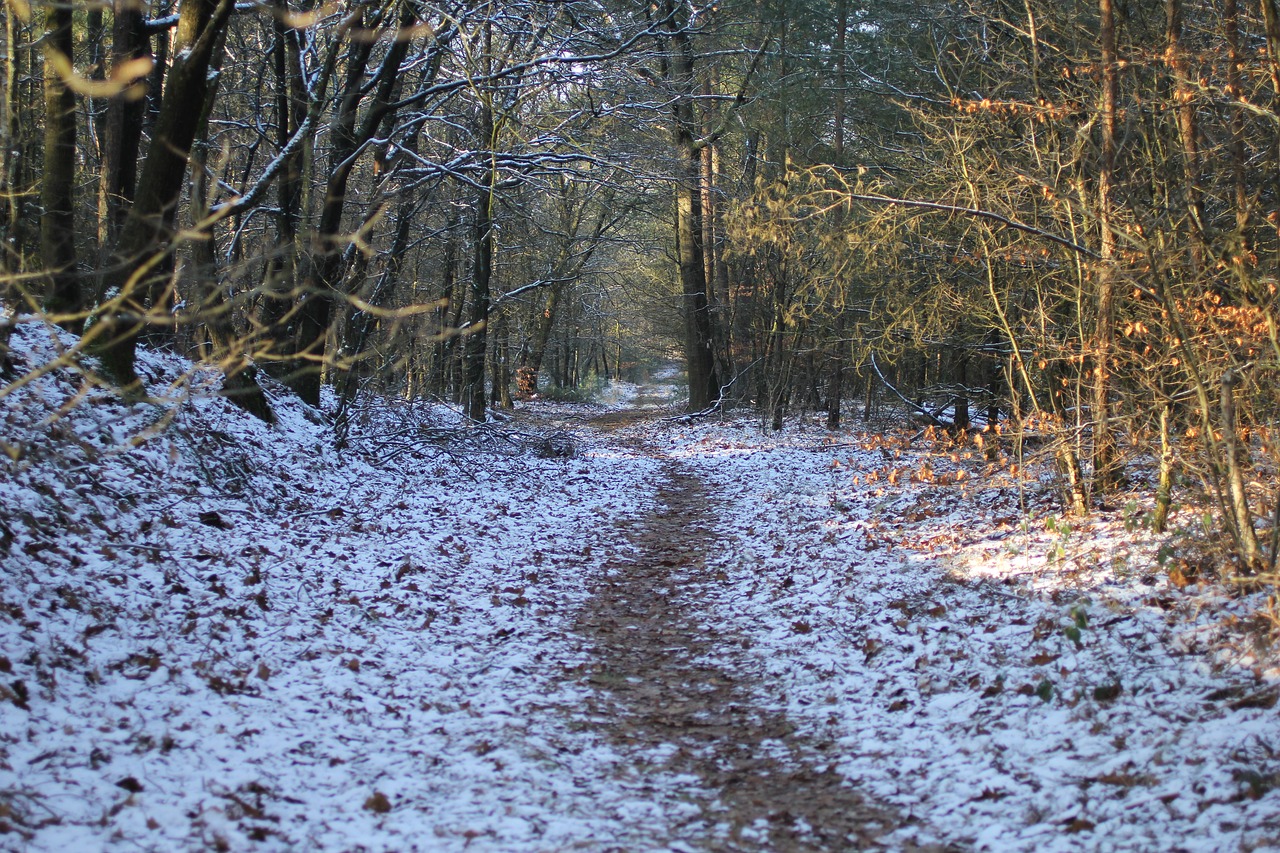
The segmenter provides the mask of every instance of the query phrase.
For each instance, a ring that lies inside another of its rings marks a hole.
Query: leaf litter
[[[891,847],[940,842],[987,850],[1252,850],[1280,848],[1280,720],[1271,709],[1280,686],[1280,669],[1240,628],[1262,596],[1230,596],[1208,584],[1178,589],[1159,566],[1160,543],[1115,512],[1081,522],[1054,521],[1046,481],[983,472],[984,458],[948,460],[958,454],[854,433],[837,439],[803,424],[776,435],[762,435],[757,423],[742,421],[669,429],[663,438],[668,453],[706,482],[722,538],[707,566],[728,580],[708,589],[719,629],[747,637],[762,670],[760,704],[774,702],[809,737],[839,744],[838,769],[871,799],[915,817],[881,839]],[[1018,522],[1048,518],[1035,528]]]
[[[853,430],[832,441],[803,425],[769,437],[745,420],[661,428],[623,413],[642,391],[618,384],[611,408],[529,406],[522,416],[575,437],[575,455],[461,453],[428,438],[463,428],[448,409],[394,409],[353,427],[349,451],[334,452],[325,418],[269,385],[280,425],[254,423],[215,394],[217,379],[174,357],[144,353],[140,366],[158,403],[125,405],[66,371],[49,373],[3,399],[0,504],[0,848],[585,850],[706,849],[1266,849],[1280,846],[1278,677],[1265,652],[1240,640],[1250,603],[1204,584],[1170,584],[1156,543],[1112,517],[1049,525],[1042,482],[984,469],[986,457],[954,460]],[[14,331],[14,358],[38,365],[64,340],[28,325]]]

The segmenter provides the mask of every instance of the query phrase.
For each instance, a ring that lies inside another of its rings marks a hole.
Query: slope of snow
[[[815,735],[839,744],[839,768],[852,783],[920,820],[889,837],[896,844],[956,842],[988,850],[1243,850],[1280,848],[1280,719],[1275,710],[1280,672],[1259,666],[1251,652],[1225,643],[1224,625],[1244,619],[1261,599],[1229,599],[1206,588],[1178,591],[1159,568],[1157,542],[1117,518],[1093,520],[1093,529],[1072,531],[1060,518],[1044,525],[1048,503],[1042,485],[993,471],[979,452],[904,447],[902,443],[798,429],[764,438],[755,424],[740,423],[668,430],[664,445],[718,491],[723,545],[717,565],[727,576],[717,612],[739,632],[750,632],[763,674],[761,702],[777,702]],[[1019,517],[1042,520],[1034,532],[1017,524]]]
[[[353,453],[338,455],[322,418],[285,394],[272,393],[280,425],[259,424],[211,393],[216,380],[176,358],[145,354],[139,366],[156,401],[128,406],[66,372],[54,372],[4,397],[1,439],[11,452],[0,468],[0,848],[79,850],[113,846],[147,849],[408,849],[554,850],[595,839],[643,847],[664,837],[665,808],[611,780],[621,758],[573,721],[580,690],[562,674],[581,663],[561,640],[614,521],[648,508],[651,461],[615,452],[561,461],[500,454],[456,455],[405,430],[457,426],[449,411],[388,408],[377,422],[356,424]],[[26,326],[13,339],[23,369],[41,363],[70,340]]]
[[[585,712],[591,651],[570,635],[593,581],[629,541],[619,531],[653,509],[664,457],[701,477],[716,519],[707,568],[723,579],[698,614],[751,647],[724,653],[723,667],[765,707],[783,709],[856,788],[900,813],[890,847],[945,843],[988,850],[1280,849],[1280,674],[1239,638],[1261,599],[1169,584],[1162,546],[1126,511],[1070,523],[1053,515],[1043,484],[977,450],[797,428],[769,437],[748,421],[637,428],[628,440],[591,431],[586,419],[653,396],[652,389],[620,385],[601,407],[529,406],[575,432],[577,456],[542,460],[511,438],[513,427],[467,427],[447,408],[386,402],[360,410],[347,451],[335,452],[328,417],[267,384],[280,424],[259,424],[216,395],[217,378],[173,356],[142,355],[151,400],[128,406],[66,370],[52,371],[0,399],[0,849],[683,850],[681,829],[710,794],[692,777],[662,771],[661,748],[644,755],[608,738]],[[13,336],[20,372],[48,362],[71,339],[31,324]]]

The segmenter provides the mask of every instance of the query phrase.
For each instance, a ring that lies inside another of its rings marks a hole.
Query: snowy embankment
[[[563,639],[615,520],[647,509],[653,461],[607,450],[570,460],[487,454],[455,458],[422,437],[425,429],[449,427],[447,410],[393,412],[357,427],[349,453],[334,453],[331,428],[290,396],[272,393],[280,424],[260,424],[211,393],[214,379],[176,358],[145,355],[139,367],[158,402],[127,406],[60,370],[37,380],[0,400],[0,666],[0,849],[61,850],[328,849],[557,850],[574,843],[639,845],[663,829],[661,811],[609,781],[620,757],[600,739],[572,724],[581,689],[563,673],[581,663]],[[17,368],[26,371],[52,357],[56,337],[29,326],[14,334]]]
[[[1019,482],[1015,468],[993,464],[975,448],[910,447],[873,437],[836,444],[818,429],[762,437],[757,423],[671,428],[661,440],[666,450],[706,480],[721,521],[719,554],[709,561],[727,577],[710,612],[750,639],[762,674],[761,702],[781,705],[813,738],[836,741],[840,771],[865,794],[919,820],[885,839],[894,847],[942,841],[989,850],[1280,850],[1280,671],[1265,668],[1233,630],[1262,601],[1230,599],[1195,585],[1178,590],[1157,563],[1157,543],[1120,512],[1095,519],[1077,531],[1051,515],[1041,482]]]
[[[679,776],[587,714],[593,651],[573,632],[595,579],[623,563],[671,465],[697,475],[717,529],[705,531],[708,600],[686,603],[710,634],[734,638],[715,666],[764,709],[786,712],[808,742],[872,802],[899,810],[891,849],[939,843],[993,850],[1280,849],[1280,679],[1239,629],[1262,602],[1171,583],[1161,560],[1178,560],[1123,511],[1071,525],[1052,517],[1041,482],[1023,481],[995,448],[951,447],[813,430],[764,437],[754,423],[711,423],[611,435],[578,430],[579,455],[565,460],[514,452],[510,430],[462,429],[448,409],[386,404],[354,422],[349,451],[334,452],[332,429],[320,414],[269,388],[280,424],[260,424],[212,393],[215,378],[174,357],[144,356],[140,366],[156,402],[127,405],[62,370],[26,383],[0,402],[0,849],[679,850],[698,780]],[[25,326],[14,335],[19,372],[47,362],[60,339]],[[580,422],[584,408],[543,406],[540,421]],[[612,405],[653,398],[651,390],[617,385]]]

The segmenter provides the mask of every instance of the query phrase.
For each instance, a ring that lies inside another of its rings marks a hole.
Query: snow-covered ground
[[[272,429],[207,393],[208,378],[177,359],[146,355],[140,366],[154,394],[170,402],[125,406],[103,391],[81,392],[76,376],[53,373],[4,398],[0,493],[0,848],[37,850],[146,849],[432,849],[557,850],[578,844],[649,847],[664,836],[662,802],[610,782],[621,759],[602,739],[573,725],[581,688],[563,674],[581,663],[563,639],[616,522],[649,508],[652,460],[612,448],[568,461],[491,453],[458,457],[402,428],[413,418],[392,408],[375,424],[356,425],[353,448],[382,447],[381,458],[333,452],[330,429],[296,400],[274,394],[280,424]],[[47,334],[28,327],[13,342],[37,362],[52,354]],[[436,410],[426,427],[448,428],[448,413]]]
[[[710,484],[721,520],[719,566],[731,581],[721,586],[715,612],[749,636],[763,672],[761,702],[776,701],[812,732],[841,744],[839,770],[865,791],[919,819],[886,839],[895,846],[943,841],[992,850],[1280,850],[1280,671],[1263,664],[1236,628],[1262,598],[1229,599],[1206,588],[1177,589],[1158,566],[1158,544],[1121,513],[1071,527],[1046,509],[1043,483],[1021,483],[975,448],[959,448],[793,429],[779,436],[762,436],[756,423],[741,422],[668,430],[665,448]]]
[[[835,742],[836,768],[870,797],[901,814],[889,848],[940,842],[987,849],[1280,849],[1280,684],[1260,653],[1230,641],[1259,602],[1169,585],[1155,541],[1116,516],[1046,526],[1041,484],[1023,482],[976,450],[801,429],[767,437],[750,421],[593,431],[586,418],[655,399],[654,389],[615,385],[605,407],[532,406],[512,426],[465,431],[447,409],[385,404],[355,422],[348,450],[335,452],[326,419],[269,385],[280,424],[262,425],[211,393],[213,378],[172,356],[145,355],[140,365],[155,401],[128,405],[57,370],[0,399],[0,849],[677,850],[699,780],[669,772],[600,731],[586,713],[588,649],[570,634],[607,562],[633,547],[622,532],[655,507],[655,483],[672,464],[701,477],[718,526],[705,553],[718,578],[700,615],[750,643],[745,684],[817,741]],[[546,430],[557,417],[579,442],[575,457],[542,459],[501,437],[501,429]],[[34,325],[14,333],[20,373],[45,361],[68,340]],[[743,667],[740,647],[723,664]]]

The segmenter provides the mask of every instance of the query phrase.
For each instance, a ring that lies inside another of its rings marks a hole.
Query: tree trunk
[[[484,144],[487,164],[482,187],[477,199],[473,223],[473,263],[469,298],[470,310],[463,357],[462,401],[465,415],[475,422],[485,421],[487,402],[485,387],[488,324],[491,300],[494,224],[497,176],[495,129],[492,92],[488,92],[481,107],[479,137]],[[486,25],[486,53],[492,59],[492,29]]]
[[[381,21],[354,25],[346,62],[346,75],[337,113],[329,128],[335,142],[330,158],[330,171],[311,252],[302,264],[299,303],[287,340],[286,381],[299,397],[313,406],[319,404],[323,368],[328,364],[326,351],[336,300],[343,296],[340,286],[346,274],[345,250],[348,246],[342,230],[349,183],[362,146],[374,137],[377,130],[395,109],[393,95],[397,86],[400,66],[408,52],[412,40],[406,35],[394,39],[373,79],[367,80],[367,65],[376,39],[363,30],[375,30]],[[409,32],[416,20],[413,4],[402,4],[396,32]],[[358,115],[362,99],[370,87],[375,93],[363,119]]]
[[[337,111],[330,125],[333,142],[329,172],[319,219],[310,250],[301,260],[297,286],[296,304],[284,340],[283,376],[285,381],[303,401],[313,406],[319,406],[322,374],[337,285],[342,276],[345,241],[340,237],[348,183],[354,163],[354,156],[359,144],[356,127],[368,62],[374,39],[366,35],[350,39],[345,60],[346,74]],[[352,28],[353,34],[371,29],[361,17]]]
[[[1172,438],[1172,405],[1168,400],[1161,403],[1159,420],[1160,438],[1160,460],[1155,507],[1152,517],[1152,530],[1157,533],[1165,533],[1172,502],[1174,462],[1174,450]]]
[[[835,101],[833,113],[834,129],[833,150],[834,160],[837,165],[843,165],[845,144],[846,88],[847,84],[846,73],[847,56],[846,52],[847,34],[849,23],[849,0],[837,0],[836,9],[836,22],[837,30],[835,40]]]
[[[503,409],[513,409],[514,405],[510,391],[511,375],[509,356],[509,339],[510,335],[509,324],[503,316],[499,315],[494,329],[493,340],[493,351],[490,361],[491,366],[492,406]]]
[[[294,305],[292,290],[298,271],[298,238],[302,212],[304,208],[303,167],[312,158],[310,141],[287,156],[280,174],[277,190],[278,209],[274,216],[275,232],[274,249],[264,268],[260,320],[266,340],[262,343],[268,354],[278,357],[288,354],[288,316]],[[275,85],[275,144],[277,152],[282,152],[306,119],[308,91],[301,63],[301,49],[297,30],[286,25],[284,0],[276,0],[278,12],[272,16],[274,36],[271,59]],[[264,365],[269,373],[283,379],[290,369],[288,362],[271,359]]]
[[[954,396],[954,407],[953,426],[956,431],[961,432],[968,430],[971,425],[970,406],[967,384],[968,353],[962,349],[958,349],[955,354],[953,363],[954,377],[959,389]]]
[[[1259,0],[1263,17],[1267,48],[1268,68],[1271,77],[1273,102],[1271,107],[1273,111],[1280,107],[1280,8],[1277,4],[1277,0]],[[1273,192],[1280,193],[1280,134],[1273,134],[1271,144],[1271,183]]]
[[[1118,88],[1118,69],[1113,0],[1099,0],[1102,79],[1101,108],[1101,161],[1099,166],[1098,191],[1100,242],[1100,260],[1097,268],[1092,407],[1093,451],[1092,455],[1094,488],[1101,493],[1112,491],[1118,484],[1119,476],[1110,407],[1112,349],[1114,344],[1116,240],[1114,230],[1114,181],[1117,149],[1116,138]]]
[[[1222,376],[1220,397],[1221,423],[1223,438],[1223,453],[1227,476],[1231,521],[1230,528],[1236,541],[1237,551],[1244,565],[1245,571],[1251,573],[1259,570],[1264,566],[1261,549],[1248,501],[1243,469],[1247,461],[1248,449],[1240,443],[1233,389],[1239,379],[1230,369]]]
[[[135,393],[139,384],[134,368],[137,340],[149,320],[147,300],[155,301],[162,287],[154,278],[154,269],[172,249],[173,225],[192,146],[208,99],[213,94],[209,72],[215,52],[223,46],[222,36],[234,7],[232,0],[186,0],[181,6],[174,63],[169,73],[163,99],[133,205],[125,221],[110,269],[104,277],[104,304],[99,322],[104,325],[100,350],[104,369],[127,393]]]
[[[695,75],[693,48],[686,29],[681,25],[672,0],[664,0],[665,23],[673,49],[664,61],[664,70],[675,91],[672,101],[672,135],[677,158],[675,231],[680,286],[685,324],[685,351],[689,389],[689,409],[694,412],[706,409],[718,400],[720,388],[715,365],[713,323],[708,296],[703,231],[701,123],[697,114],[696,99],[700,90]]]
[[[844,385],[844,375],[846,367],[848,345],[844,339],[847,323],[846,311],[838,309],[835,326],[835,345],[831,360],[831,371],[827,396],[827,418],[826,425],[828,430],[835,430],[839,428],[841,416],[841,408]]]
[[[44,77],[45,99],[44,162],[41,180],[42,213],[40,218],[41,256],[48,282],[44,306],[58,324],[76,333],[83,327],[82,311],[84,302],[77,266],[74,200],[76,144],[76,108],[75,95],[65,82],[64,75],[72,73],[73,41],[72,35],[73,9],[70,4],[52,3],[47,7],[46,18]]]
[[[677,188],[677,239],[681,289],[685,322],[685,343],[689,390],[689,409],[696,412],[711,406],[719,397],[719,381],[716,370],[713,347],[714,340],[703,253],[701,192],[699,187],[701,175],[701,155],[690,133],[677,129],[678,145],[683,153],[685,167]]]
[[[1205,252],[1203,199],[1199,183],[1200,157],[1194,96],[1186,54],[1182,46],[1183,24],[1182,0],[1166,0],[1166,62],[1173,78],[1173,90],[1176,120],[1182,155],[1184,193],[1190,238],[1189,253],[1192,273],[1197,274],[1203,269]]]
[[[258,382],[256,368],[243,353],[243,342],[239,342],[232,321],[232,309],[219,282],[215,241],[210,233],[205,238],[190,241],[190,264],[191,292],[205,295],[198,306],[209,339],[212,359],[224,374],[222,395],[243,410],[269,424],[274,424],[276,419],[270,403]],[[202,129],[200,142],[193,148],[192,159],[191,219],[194,227],[208,214],[208,178],[205,172],[208,147],[206,132]]]
[[[172,46],[176,49],[171,51],[171,39],[173,35],[170,29],[166,28],[157,33],[153,44],[154,54],[154,63],[148,76],[142,123],[142,132],[148,136],[153,135],[161,112],[166,74],[169,67],[169,58],[172,51],[180,56],[181,45]],[[160,0],[149,11],[152,16],[159,18],[167,17],[172,11],[174,0]],[[125,2],[136,2],[136,0],[125,0]]]
[[[0,107],[0,375],[10,377],[12,370],[9,343],[20,297],[15,284],[24,268],[28,245],[26,218],[23,213],[26,182],[25,175],[30,157],[25,126],[28,110],[20,109],[20,79],[29,76],[21,61],[25,58],[30,61],[31,50],[22,41],[23,30],[10,8],[3,16],[4,24],[3,64],[0,68],[3,77]]]
[[[524,365],[531,371],[531,379],[533,383],[532,392],[536,394],[539,374],[542,368],[551,334],[557,317],[564,288],[564,284],[556,283],[548,287],[542,310],[536,315],[530,350]]]
[[[456,296],[457,285],[458,243],[456,232],[460,224],[456,205],[449,205],[445,228],[445,240],[441,265],[441,292],[440,306],[433,314],[436,324],[436,339],[427,386],[430,393],[442,397],[447,396],[448,388],[449,365],[452,360],[456,339],[450,312],[456,311],[455,302],[462,302]]]
[[[109,99],[103,124],[103,146],[98,204],[99,218],[99,242],[102,247],[113,247],[118,240],[128,209],[134,198],[142,133],[143,118],[146,108],[146,76],[134,80],[119,94]],[[111,62],[113,69],[135,60],[147,61],[151,56],[151,41],[145,30],[145,19],[141,5],[131,0],[116,0],[114,8]]]
[[[831,373],[828,385],[826,408],[827,413],[826,426],[828,430],[837,430],[840,425],[843,388],[844,359],[843,354],[844,342],[837,342],[835,355],[832,360]]]
[[[1248,224],[1249,219],[1250,201],[1246,180],[1245,109],[1237,104],[1232,104],[1229,123],[1230,139],[1228,146],[1235,209],[1237,250],[1240,256],[1247,256],[1251,250],[1252,242]],[[1237,0],[1224,0],[1223,22],[1228,46],[1227,91],[1234,98],[1241,97],[1243,84],[1241,70],[1240,30]]]

